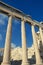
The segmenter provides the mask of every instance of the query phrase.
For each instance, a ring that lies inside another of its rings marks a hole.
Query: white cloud
[[[2,39],[2,35],[0,33],[0,42]]]
[[[16,45],[13,43],[11,43],[11,48],[16,48]]]
[[[15,25],[16,24],[20,24],[20,21],[15,19],[14,20]]]
[[[5,21],[7,18],[7,16],[3,14],[0,14],[0,24],[5,25]]]
[[[3,20],[1,18],[0,20],[0,24],[4,25],[5,24]]]
[[[6,15],[2,14],[0,14],[0,23],[1,25],[5,25],[5,23],[8,18]],[[20,24],[20,21],[19,20],[13,19],[13,22],[16,24]]]

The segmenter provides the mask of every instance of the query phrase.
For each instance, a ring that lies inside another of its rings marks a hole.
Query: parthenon
[[[36,34],[34,26],[35,28],[35,26],[39,27],[40,38],[43,46],[43,24],[38,22],[34,20],[29,16],[25,14],[21,11],[6,4],[0,1],[0,13],[7,15],[9,17],[7,29],[6,37],[5,42],[5,46],[4,51],[3,60],[1,64],[2,65],[11,65],[10,61],[11,47],[11,40],[12,26],[12,18],[17,18],[21,20],[21,30],[22,44],[22,61],[21,65],[30,65],[30,62],[28,60],[28,56],[26,44],[26,39],[25,28],[25,24],[26,22],[31,25],[31,29],[33,40],[34,49],[36,62],[36,65],[43,65],[43,62],[41,57],[40,54],[39,50],[38,45],[37,45],[39,40],[37,40],[38,33]]]

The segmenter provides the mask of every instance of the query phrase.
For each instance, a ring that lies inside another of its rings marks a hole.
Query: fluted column
[[[3,61],[1,65],[10,65],[10,55],[11,43],[10,45],[11,41],[11,36],[12,24],[12,16],[9,16],[9,18],[7,30],[5,43],[5,47],[4,52]]]
[[[29,65],[28,61],[28,57],[26,56],[28,55],[27,52],[26,43],[26,39],[25,28],[25,24],[23,19],[21,23],[21,28],[22,40],[22,65]]]
[[[37,38],[36,40],[36,35],[33,23],[31,26],[32,28],[32,32],[33,40],[35,51],[36,63],[37,65],[41,65],[42,63],[42,62],[39,51],[37,43],[38,43]]]
[[[39,27],[40,36],[41,38],[42,44],[43,46],[43,34],[42,29],[43,28]]]

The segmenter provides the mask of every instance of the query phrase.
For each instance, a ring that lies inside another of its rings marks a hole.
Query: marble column
[[[11,44],[10,45],[11,41],[11,37],[12,25],[12,16],[9,16],[9,18],[7,30],[5,43],[4,55],[3,56],[3,61],[1,65],[11,65],[10,62],[10,56]]]
[[[26,43],[26,39],[25,28],[25,21],[23,19],[21,23],[21,28],[22,40],[22,65],[29,65],[28,61],[28,57],[27,54],[28,56],[27,52]]]
[[[39,27],[40,36],[41,38],[42,44],[43,46],[43,33],[41,27]]]
[[[34,30],[34,25],[32,24],[31,26],[32,30],[32,34],[33,40],[35,51],[36,63],[36,65],[42,65],[42,61],[40,55],[37,43],[38,43],[36,36],[35,29]]]

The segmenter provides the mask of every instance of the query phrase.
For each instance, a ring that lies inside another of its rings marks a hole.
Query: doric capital
[[[8,14],[8,17],[12,16],[13,17],[11,14]]]
[[[32,21],[31,25],[35,26],[35,25]]]
[[[21,20],[25,22],[26,22],[26,18],[24,16]]]

